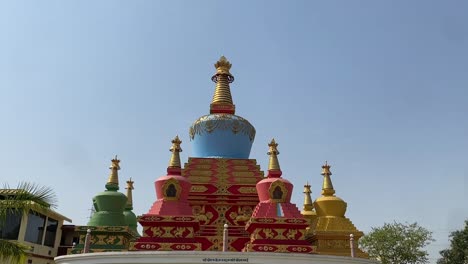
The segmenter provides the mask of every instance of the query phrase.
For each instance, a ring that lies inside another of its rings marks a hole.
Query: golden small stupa
[[[306,211],[306,202],[309,203],[306,190],[304,192],[306,195],[303,214],[307,219],[312,219],[305,238],[315,247],[318,254],[345,256],[349,256],[350,252],[350,235],[352,234],[354,238],[354,243],[355,253],[357,257],[366,258],[369,256],[357,247],[359,238],[363,236],[363,232],[358,230],[349,219],[345,217],[347,203],[343,200],[335,195],[335,191],[331,179],[330,165],[326,162],[322,167],[323,183],[321,196],[317,198],[313,204],[313,208],[315,208],[316,216],[311,217],[312,213],[312,207],[308,203]]]
[[[300,213],[308,220],[310,224],[315,221],[317,216],[316,212],[314,208],[313,201],[311,197],[311,193],[312,193],[311,189],[311,185],[307,182],[304,186],[304,192],[303,190],[304,196],[304,200],[303,209]]]

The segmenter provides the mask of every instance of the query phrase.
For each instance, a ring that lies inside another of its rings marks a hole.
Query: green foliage
[[[12,190],[12,195],[6,195],[4,200],[0,200],[0,224],[5,219],[7,212],[21,212],[27,214],[31,210],[40,210],[52,208],[56,208],[56,197],[54,193],[51,188],[25,182],[19,183],[16,189],[11,189],[7,186],[4,188],[7,189]]]
[[[16,213],[18,212],[24,215],[29,213],[30,210],[41,211],[56,207],[56,197],[52,189],[34,184],[24,182],[19,184],[16,189],[11,189],[5,186],[5,190],[9,191],[2,194],[3,198],[0,201],[0,227],[3,225],[8,213]],[[14,241],[0,239],[0,262],[2,263],[10,260],[13,263],[24,263],[27,253],[28,247]]]
[[[468,220],[465,220],[465,226],[463,230],[454,231],[450,235],[451,239],[450,248],[440,251],[442,258],[437,261],[437,264],[468,264]]]
[[[417,264],[428,263],[428,252],[422,249],[433,241],[431,232],[415,223],[409,224],[404,224],[395,222],[390,224],[386,223],[381,227],[371,229],[373,230],[359,240],[360,246],[369,253],[370,258],[378,260],[383,264]]]
[[[27,256],[25,252],[30,248],[26,246],[21,244],[14,241],[11,241],[0,239],[0,262],[2,263],[6,262],[15,263],[25,263],[26,259]]]

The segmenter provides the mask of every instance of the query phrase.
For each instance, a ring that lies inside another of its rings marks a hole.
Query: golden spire
[[[312,193],[310,184],[307,182],[305,186],[304,184],[304,192],[303,190],[304,196],[304,200],[303,209],[301,213],[305,218],[309,220],[310,224],[315,219],[316,215],[316,213],[314,209],[314,205],[311,197],[311,193]]]
[[[169,164],[169,168],[181,168],[180,154],[178,153],[182,152],[180,145],[182,142],[177,135],[171,142],[172,142],[172,146],[169,150],[173,153],[172,154]]]
[[[269,170],[280,170],[280,167],[277,156],[278,155],[280,154],[278,150],[277,149],[278,144],[275,142],[274,137],[268,145],[269,147],[269,152],[266,153],[270,156],[269,161],[268,171]]]
[[[325,176],[324,177],[322,189],[322,195],[327,196],[332,196],[335,192],[335,191],[333,187],[332,182],[330,177],[332,174],[330,170],[331,165],[328,165],[327,160],[324,165],[322,167],[322,171],[321,175]]]
[[[126,197],[127,195],[127,199],[126,208],[131,209],[133,209],[133,205],[132,190],[134,189],[133,185],[134,181],[133,182],[131,177],[127,182],[126,180],[127,186],[125,189],[127,190]]]
[[[114,159],[111,160],[111,165],[109,168],[111,171],[107,182],[106,187],[108,190],[117,190],[119,189],[118,170],[120,170],[120,166],[119,165],[120,161],[121,160],[117,159],[117,154]]]
[[[306,185],[304,185],[304,189],[303,193],[305,194],[304,199],[304,203],[303,207],[304,211],[309,211],[313,210],[313,204],[311,196],[312,190],[311,192],[311,187],[307,181]]]
[[[235,106],[234,106],[230,90],[229,83],[232,83],[234,81],[234,77],[229,71],[232,65],[223,55],[214,65],[217,70],[215,75],[212,77],[212,81],[216,83],[215,91],[210,107],[210,113],[224,113],[235,114]]]

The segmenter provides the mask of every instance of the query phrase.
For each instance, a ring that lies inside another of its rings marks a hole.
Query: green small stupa
[[[93,203],[95,210],[95,212],[91,218],[87,225],[90,226],[128,226],[123,212],[124,212],[127,201],[127,197],[122,193],[118,192],[119,188],[118,171],[120,168],[119,164],[120,160],[119,161],[115,155],[110,168],[111,172],[107,183],[105,186],[107,190],[103,192],[97,194],[93,199]]]
[[[133,188],[132,181],[127,182],[127,195],[130,193],[128,197],[122,193],[118,192],[119,188],[118,173],[120,160],[115,155],[110,168],[111,172],[104,192],[98,193],[93,199],[93,203],[95,212],[86,226],[75,226],[75,232],[79,234],[79,242],[75,247],[68,249],[68,254],[78,254],[83,253],[85,245],[87,230],[91,230],[90,237],[90,243],[89,252],[124,251],[128,251],[129,242],[137,238],[138,234],[136,230],[136,217],[132,211],[132,200],[131,191]],[[126,203],[130,199],[130,204]]]

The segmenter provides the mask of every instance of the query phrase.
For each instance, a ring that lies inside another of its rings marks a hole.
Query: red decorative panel
[[[311,246],[290,246],[286,248],[288,249],[287,250],[292,253],[311,253],[313,250]]]
[[[134,245],[134,249],[137,250],[158,250],[162,246],[157,243],[140,243],[136,242]]]
[[[189,251],[191,250],[195,250],[197,247],[195,245],[191,244],[173,244],[169,247],[173,250],[178,250],[182,251],[189,250]]]
[[[253,245],[252,248],[254,251],[267,252],[274,252],[278,250],[278,247],[273,245]]]

